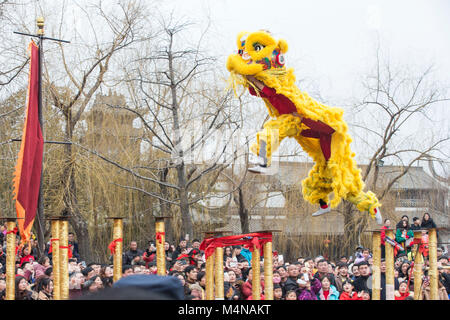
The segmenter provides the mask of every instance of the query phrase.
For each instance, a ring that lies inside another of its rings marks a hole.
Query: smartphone
[[[230,267],[234,268],[237,267],[237,262],[233,261],[232,261],[229,263]]]
[[[86,268],[86,264],[85,261],[82,261],[80,264],[80,265],[82,268]]]
[[[303,274],[304,280],[305,281],[309,281],[309,277],[307,273],[305,273]]]
[[[189,241],[189,234],[186,234],[185,236],[185,240],[188,241]]]

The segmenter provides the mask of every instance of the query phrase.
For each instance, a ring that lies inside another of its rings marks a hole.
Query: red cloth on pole
[[[53,242],[55,241],[59,241],[59,239],[55,238],[51,239],[50,240],[50,246],[48,252],[49,254],[52,253]]]
[[[108,246],[109,249],[112,255],[115,254],[115,250],[116,244],[117,242],[121,242],[123,241],[122,238],[117,238],[119,239],[114,239]]]
[[[30,238],[31,229],[35,218],[38,204],[39,191],[42,167],[43,149],[43,138],[39,120],[38,110],[39,106],[39,76],[40,72],[39,59],[39,47],[32,41],[29,46],[30,56],[30,67],[27,108],[25,122],[20,149],[14,175],[14,198],[16,201],[16,212],[19,219],[18,223],[20,234],[22,239],[22,243],[26,243]]]
[[[72,252],[70,248],[70,246],[59,246],[60,249],[68,249],[68,257],[69,259],[72,258]]]
[[[156,240],[158,240],[161,245],[162,243],[162,236],[166,235],[165,234],[165,232],[156,232]]]
[[[272,233],[251,233],[249,234],[239,235],[214,238],[210,238],[204,239],[200,245],[199,249],[205,251],[205,257],[206,259],[213,254],[216,247],[223,247],[237,245],[242,245],[252,251],[255,246],[259,250],[264,244],[268,242],[272,242]]]

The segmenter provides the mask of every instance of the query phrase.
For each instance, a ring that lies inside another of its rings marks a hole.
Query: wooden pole
[[[205,288],[206,300],[214,300],[214,265],[215,255],[213,254],[207,258],[206,261],[206,269],[205,273],[206,279]]]
[[[50,240],[50,244],[52,248],[52,255],[53,277],[54,288],[53,291],[53,300],[61,300],[61,283],[60,260],[60,248],[59,250],[60,244],[59,238],[60,232],[60,221],[52,218],[51,223],[51,233],[52,237]]]
[[[157,235],[156,244],[156,255],[157,271],[157,275],[164,276],[166,276],[166,260],[164,247],[165,241],[165,229],[164,218],[156,217],[155,227],[155,231]]]
[[[373,256],[372,277],[372,300],[380,300],[381,284],[381,272],[380,268],[381,262],[381,231],[374,231],[372,234],[372,247]]]
[[[63,300],[69,300],[69,287],[68,264],[68,221],[65,217],[60,220],[60,231],[59,235],[60,247],[59,245],[60,251],[60,298]]]
[[[416,252],[414,263],[414,300],[419,300],[421,295],[422,278],[423,258],[422,254],[419,250],[420,246],[420,244],[416,244],[413,252]],[[420,230],[414,232],[414,239],[416,243],[420,243],[422,238],[422,231]]]
[[[118,281],[122,276],[123,242],[123,218],[113,218],[113,241],[118,239],[122,239],[122,241],[116,241],[115,245],[115,249],[113,257],[113,282]]]
[[[223,260],[224,250],[222,247],[219,247],[215,248],[215,300],[224,300],[224,275]]]
[[[16,252],[15,254],[16,244],[16,235],[14,232],[16,225],[15,218],[7,218],[7,230],[6,241],[7,245],[6,254],[6,291],[5,300],[15,300],[15,260]]]
[[[394,249],[392,245],[388,244],[386,244],[385,249],[386,271],[386,300],[395,300],[394,293],[395,288],[394,285]],[[387,229],[386,232],[386,236],[390,238],[390,239],[394,239],[393,234],[393,230],[391,229]]]
[[[260,251],[255,245],[254,248],[252,255],[252,296],[253,300],[260,300],[261,291],[260,270]]]
[[[429,230],[429,269],[428,273],[430,280],[430,300],[439,300],[438,287],[438,280],[437,257],[437,235],[436,230],[437,229],[433,228]]]
[[[273,261],[272,242],[268,242],[264,244],[264,294],[265,300],[273,300]]]

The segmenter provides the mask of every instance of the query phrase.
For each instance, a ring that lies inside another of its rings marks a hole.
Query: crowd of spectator
[[[302,256],[293,261],[285,261],[283,256],[274,251],[273,262],[273,295],[275,300],[370,300],[372,296],[371,279],[373,260],[371,250],[359,246],[351,257],[343,256],[334,261],[328,260],[321,255],[310,257]],[[414,278],[413,261],[416,252],[412,249],[413,243],[409,240],[413,235],[412,230],[424,230],[422,236],[421,252],[425,258],[420,299],[430,300],[430,282],[428,274],[429,258],[427,251],[427,228],[436,227],[429,214],[425,214],[421,221],[416,217],[411,225],[405,215],[395,228],[395,278],[395,300],[406,300],[413,299]],[[182,238],[177,244],[164,243],[167,275],[178,279],[184,290],[184,300],[205,300],[206,275],[204,253],[200,248],[200,240],[195,239],[190,242]],[[15,296],[16,300],[53,300],[53,280],[52,255],[47,245],[46,255],[38,259],[36,245],[33,240],[31,245],[17,251],[16,260]],[[68,263],[70,300],[93,295],[113,287],[113,274],[112,255],[107,263],[81,261],[77,243],[72,232],[69,237],[71,256]],[[261,268],[261,279],[254,279],[251,264],[251,251],[240,246],[224,247],[224,296],[226,300],[252,300],[252,284],[255,280],[261,283],[261,299],[265,299],[264,282],[264,273]],[[139,248],[137,241],[131,241],[123,251],[122,277],[157,274],[155,242],[150,241],[147,248]],[[448,300],[450,291],[450,273],[448,253],[439,247],[437,252],[439,295],[440,300]],[[0,235],[0,294],[2,301],[5,297],[6,279],[5,271],[6,255],[5,227],[1,226]],[[381,300],[386,300],[386,267],[384,246],[390,245],[383,231],[382,238],[381,286]],[[384,229],[390,228],[390,222],[387,218],[384,223]]]

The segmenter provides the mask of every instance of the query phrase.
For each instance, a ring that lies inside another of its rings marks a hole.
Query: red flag
[[[30,69],[28,91],[27,107],[25,121],[20,149],[13,179],[14,187],[13,195],[16,202],[16,211],[18,219],[18,225],[23,244],[30,239],[31,229],[35,218],[38,204],[39,191],[42,167],[43,149],[43,138],[38,116],[39,100],[39,67],[39,47],[32,41],[29,46],[30,62]]]

